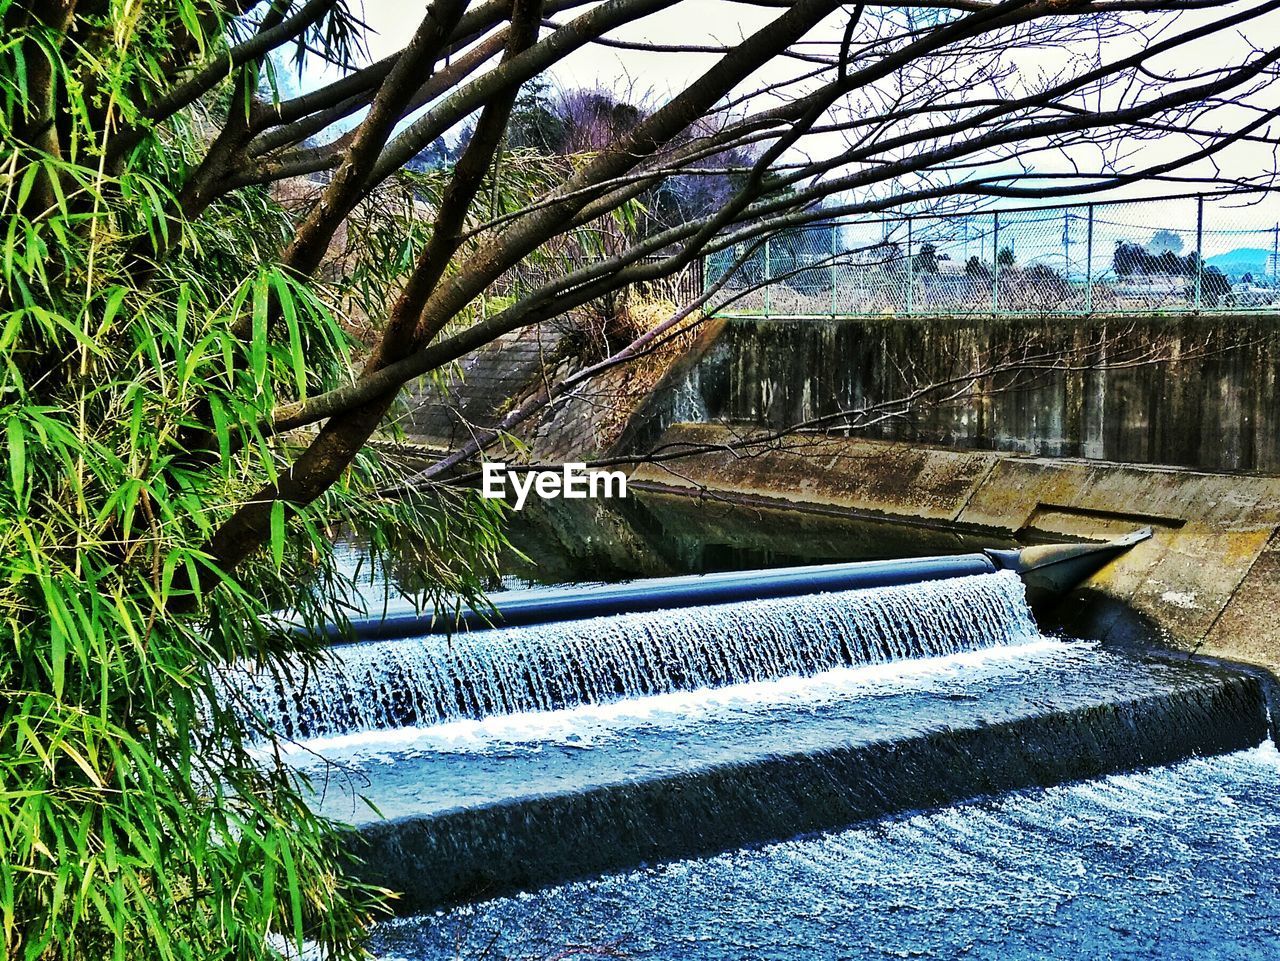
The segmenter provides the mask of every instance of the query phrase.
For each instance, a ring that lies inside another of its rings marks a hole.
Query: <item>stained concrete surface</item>
[[[680,460],[678,474],[658,465],[642,465],[631,474],[632,485],[688,494],[761,498],[784,504],[842,509],[894,519],[927,518],[1002,537],[1034,534],[1103,540],[1148,525],[1155,535],[1106,567],[1065,600],[1057,623],[1077,635],[1118,642],[1161,641],[1178,648],[1280,669],[1279,559],[1280,476],[1230,473],[955,449],[889,441],[807,435],[782,437],[744,455],[733,448],[752,432],[717,425],[683,424],[671,427],[659,442],[670,449],[687,444],[705,451]]]

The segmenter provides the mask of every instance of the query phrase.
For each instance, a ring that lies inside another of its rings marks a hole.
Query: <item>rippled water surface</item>
[[[525,959],[636,958],[659,959],[969,958],[990,959],[1280,959],[1280,755],[1269,745],[1225,757],[1193,760],[1173,767],[973,802],[837,833],[618,875],[382,925],[374,948],[383,961],[436,961],[454,958]]]

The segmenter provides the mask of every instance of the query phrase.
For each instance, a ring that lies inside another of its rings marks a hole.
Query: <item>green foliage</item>
[[[297,954],[309,939],[339,958],[360,956],[362,935],[386,895],[350,880],[345,829],[310,812],[307,784],[281,762],[270,735],[217,698],[219,672],[237,658],[289,675],[325,653],[304,635],[274,631],[264,614],[290,604],[308,624],[329,619],[349,589],[333,560],[335,531],[355,526],[371,532],[370,551],[402,562],[407,550],[423,574],[425,596],[477,598],[502,542],[498,510],[467,493],[432,491],[386,497],[396,474],[368,452],[322,498],[294,514],[274,516],[270,548],[228,573],[215,564],[206,545],[222,520],[290,462],[284,440],[264,436],[258,425],[275,405],[339,386],[351,379],[351,340],[335,312],[333,291],[290,275],[275,264],[290,220],[264,190],[232,194],[192,223],[179,216],[176,196],[200,152],[200,105],[145,133],[127,156],[107,162],[96,139],[105,122],[134,122],[168,84],[169,53],[180,39],[215,59],[236,31],[221,21],[222,5],[194,0],[144,5],[114,1],[71,42],[59,43],[52,28],[24,23],[0,36],[0,408],[6,464],[0,478],[0,933],[6,959],[269,959]],[[334,12],[305,38],[339,60],[350,55],[348,23]],[[50,103],[59,103],[60,148],[50,153],[37,140]],[[3,23],[20,22],[11,1],[0,0]],[[249,318],[247,337],[234,332],[239,318]]]
[[[534,78],[522,87],[508,124],[507,141],[510,148],[532,150],[545,155],[552,155],[563,151],[568,121],[556,108],[550,94],[549,86],[545,80]]]

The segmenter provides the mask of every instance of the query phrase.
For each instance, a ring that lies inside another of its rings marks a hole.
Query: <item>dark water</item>
[[[1270,744],[1250,751],[1068,786],[1025,792],[887,821],[838,833],[628,873],[381,925],[373,947],[383,961],[441,961],[445,959],[763,959],[962,958],[985,959],[1274,959],[1280,954],[1280,756]]]
[[[545,585],[623,582],[639,578],[793,566],[820,563],[969,553],[988,547],[1015,547],[1014,541],[950,526],[896,523],[844,513],[783,509],[779,507],[661,494],[634,488],[626,500],[529,501],[524,510],[511,513],[507,531],[513,549],[502,556],[500,577],[489,585],[491,591]],[[381,576],[368,592],[372,606],[382,606],[383,577],[402,589],[412,590],[411,573],[400,571]],[[356,540],[350,549],[349,568],[353,570],[362,555]]]
[[[633,488],[626,501],[538,501],[512,517],[510,538],[527,560],[512,556],[505,559],[508,576],[539,584],[562,583],[581,578],[612,581],[643,577],[780,567],[808,564],[966,553],[986,548],[1014,546],[1014,542],[952,526],[896,523],[837,512],[786,509],[776,506],[664,494]]]

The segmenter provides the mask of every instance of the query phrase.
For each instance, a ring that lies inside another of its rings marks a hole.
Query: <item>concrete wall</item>
[[[1105,539],[1146,525],[1155,535],[1115,562],[1066,600],[1059,613],[1060,624],[1075,635],[1117,642],[1163,641],[1176,647],[1280,669],[1280,536],[1280,477],[1223,474],[1175,468],[1101,463],[1080,459],[1054,459],[862,439],[787,436],[742,455],[724,446],[742,439],[742,433],[711,425],[678,425],[665,432],[663,446],[705,445],[713,449],[681,460],[678,477],[660,466],[641,466],[633,473],[632,483],[694,494],[708,488],[719,495],[765,497],[781,503],[834,507],[899,519],[925,518],[1006,536],[1031,532],[1073,538]]]
[[[463,358],[457,370],[442,384],[427,381],[405,392],[400,423],[412,442],[448,450],[458,447],[472,437],[476,429],[496,426],[507,412],[527,398],[582,368],[589,360],[580,356],[583,346],[567,320],[520,329]],[[713,339],[702,335],[702,328],[672,338],[634,363],[616,366],[577,386],[511,432],[524,447],[523,451],[508,450],[502,455],[511,460],[534,460],[551,463],[596,458],[615,450],[630,433],[638,410],[659,409],[688,416],[688,410],[672,400],[679,397],[680,382]],[[655,394],[668,398],[663,404],[652,403]],[[722,328],[714,322],[705,326],[716,333]]]
[[[939,404],[935,395],[908,414],[873,426],[863,435],[940,444],[963,448],[1226,470],[1280,470],[1280,319],[1209,316],[1132,319],[1079,318],[1017,319],[957,318],[820,321],[732,320],[680,390],[672,393],[666,405],[679,404],[685,419],[731,422],[782,429],[831,414],[906,397],[922,385],[947,381],[962,386],[961,396]],[[962,382],[969,373],[1029,354],[1037,359],[1037,368],[984,378],[972,386]],[[658,406],[648,417],[659,428],[673,419]],[[1093,370],[1051,369],[1064,357],[1069,367],[1100,364]]]
[[[403,427],[413,437],[449,449],[466,442],[477,427],[491,427],[499,421],[513,400],[525,395],[540,377],[555,370],[564,357],[565,332],[559,327],[547,324],[520,329],[465,357],[443,384],[425,382],[405,393]]]

